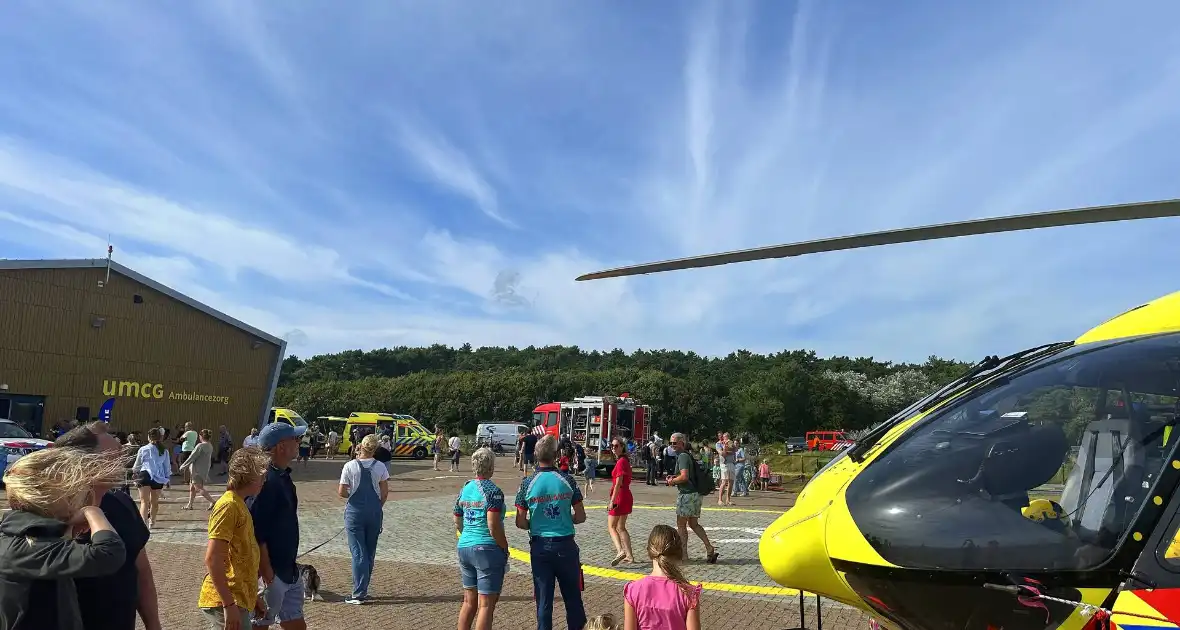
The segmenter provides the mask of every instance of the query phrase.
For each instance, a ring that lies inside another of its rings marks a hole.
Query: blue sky
[[[102,257],[109,233],[117,260],[265,330],[290,337],[292,354],[427,343],[689,349],[708,354],[793,349],[918,361],[931,354],[970,359],[1075,335],[1136,303],[1176,290],[1175,253],[1180,222],[1171,219],[956,240],[588,283],[572,282],[579,273],[650,260],[928,223],[1079,206],[1180,197],[1180,3],[1144,0],[1131,12],[1112,2],[711,2],[434,1],[99,3],[23,1],[5,3],[0,42],[0,258]]]

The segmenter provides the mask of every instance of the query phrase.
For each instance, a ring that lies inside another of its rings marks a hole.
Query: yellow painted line
[[[726,508],[702,507],[702,511],[732,512],[749,513],[783,514],[787,510],[746,509],[748,508]],[[664,510],[674,510],[676,506],[660,506],[634,505],[633,509]],[[605,505],[601,506],[586,506],[586,509],[606,509]]]
[[[771,587],[720,582],[696,582],[705,590],[732,593],[777,596],[797,596],[800,590],[783,587]],[[613,569],[583,564],[582,569],[584,574],[623,581],[631,581],[645,578],[647,574]],[[736,508],[701,508],[704,510],[722,512],[736,512],[780,514],[780,511]],[[531,553],[513,547],[509,547],[510,557],[519,561],[531,564]],[[645,506],[635,505],[634,509],[675,510],[675,506]],[[505,518],[514,518],[517,510],[511,510],[505,513]],[[606,509],[605,505],[584,506],[588,509]]]

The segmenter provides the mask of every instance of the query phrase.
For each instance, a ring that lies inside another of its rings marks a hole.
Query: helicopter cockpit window
[[[1180,436],[1176,428],[1180,386],[1180,333],[1074,347],[966,395],[952,405],[933,413],[853,480],[847,491],[848,507],[860,531],[884,559],[898,566],[937,569],[1073,570],[1095,568],[1113,553],[1163,469],[1165,452]]]

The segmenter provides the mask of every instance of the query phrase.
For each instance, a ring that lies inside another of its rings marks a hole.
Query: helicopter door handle
[[[1012,585],[1008,585],[989,583],[985,583],[981,586],[986,589],[999,591],[1019,596],[1021,593],[1020,587]]]

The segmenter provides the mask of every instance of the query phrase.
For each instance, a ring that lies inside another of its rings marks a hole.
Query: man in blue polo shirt
[[[582,495],[575,480],[571,476],[556,469],[554,465],[557,459],[558,439],[551,435],[546,435],[537,442],[534,453],[536,462],[535,472],[524,478],[515,499],[517,528],[529,530],[532,571],[538,630],[551,630],[555,585],[560,587],[566,611],[567,625],[570,630],[581,630],[587,621],[581,595],[582,579],[579,548],[574,540],[574,525],[584,522],[586,518]]]
[[[289,465],[299,453],[300,438],[307,427],[294,427],[283,422],[274,422],[263,428],[259,436],[259,447],[270,455],[271,462],[262,488],[250,507],[260,553],[259,574],[266,585],[263,595],[267,608],[267,618],[254,621],[254,627],[269,627],[277,621],[283,630],[306,630],[306,623],[303,617],[304,590],[296,566],[299,543],[298,501],[294,484],[291,479]]]

